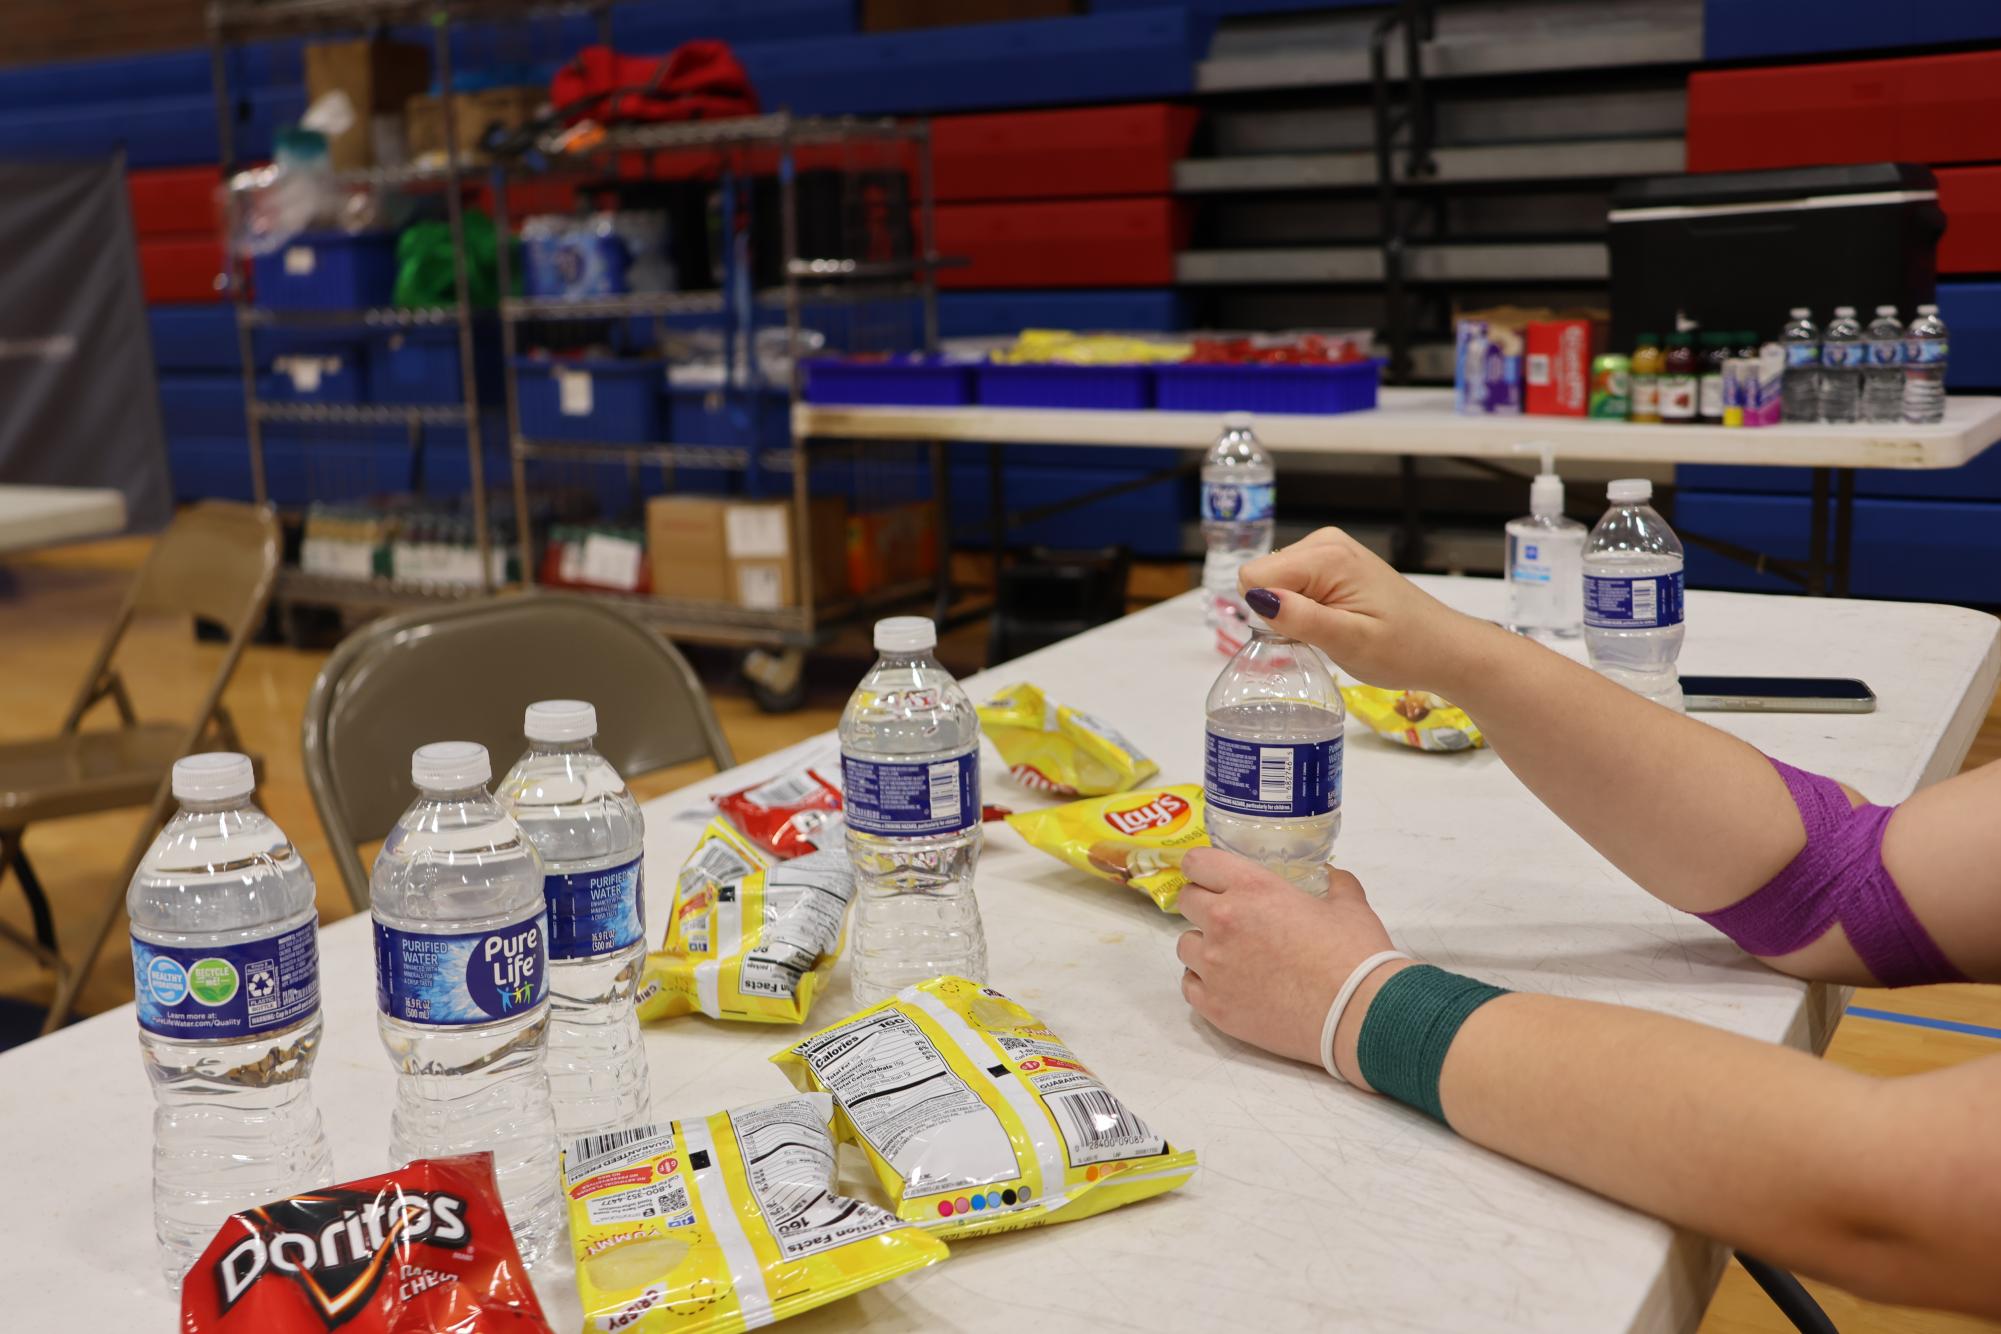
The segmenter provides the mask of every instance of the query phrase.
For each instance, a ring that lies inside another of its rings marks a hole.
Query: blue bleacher
[[[939,336],[946,338],[1012,335],[1026,328],[1049,328],[1087,331],[1162,332],[1182,329],[1188,324],[1188,302],[1175,289],[1016,290],[939,293],[938,300]]]
[[[1925,46],[2001,38],[2001,5],[1992,0],[1924,0],[1916,4],[1887,4],[1880,0],[1704,0],[1704,56],[1710,60],[1737,60]]]
[[[1855,503],[1851,590],[1855,596],[2001,605],[2001,512],[1993,503],[1862,498]],[[1803,560],[1808,542],[1812,504],[1806,497],[1682,492],[1675,501],[1675,524],[1683,530],[1740,544],[1777,556]],[[1689,544],[1687,572],[1692,586],[1797,593],[1798,587]]]

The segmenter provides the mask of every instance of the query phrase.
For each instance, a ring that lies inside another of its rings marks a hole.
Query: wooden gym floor
[[[147,538],[125,538],[9,560],[13,591],[0,593],[0,741],[34,736],[54,728],[147,546]],[[323,921],[351,912],[305,786],[297,742],[304,703],[325,653],[254,644],[225,696],[247,747],[262,757],[266,772],[259,798],[314,868]],[[1941,986],[1895,992],[1859,991],[1853,1006],[1885,1017],[1850,1013],[1837,1030],[1827,1058],[1863,1072],[1892,1077],[2001,1053],[2001,988]],[[35,826],[26,844],[54,905],[61,939],[76,942],[108,892],[137,834],[138,813],[122,812]],[[181,716],[191,705],[221,652],[218,645],[194,642],[185,623],[137,626],[123,654],[127,682],[142,716]],[[716,709],[739,760],[748,760],[835,725],[846,690],[832,683],[813,689],[804,708],[784,717],[762,715],[733,682],[714,686]],[[1867,1303],[1818,1285],[1814,1288],[1843,1334],[2001,1334],[2001,1325]],[[1702,1334],[1778,1334],[1790,1328],[1734,1263],[1702,1327]],[[86,1014],[131,1000],[130,961],[121,930],[101,956],[81,1000]],[[32,960],[0,941],[0,998],[45,1005],[53,988]],[[675,789],[707,770],[698,764],[644,776],[632,784],[642,799]],[[1997,700],[1967,762],[1969,767],[2001,756],[2001,700]],[[1135,594],[1160,597],[1186,586],[1186,573],[1165,568],[1136,573]],[[29,925],[19,892],[10,880],[0,887],[0,917],[25,931]],[[954,663],[979,661],[981,640],[973,629],[946,644]]]

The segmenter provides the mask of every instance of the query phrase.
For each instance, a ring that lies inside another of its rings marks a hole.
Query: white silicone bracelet
[[[1370,956],[1355,967],[1337,993],[1326,1015],[1320,1039],[1320,1052],[1323,1065],[1327,1072],[1338,1080],[1347,1082],[1337,1068],[1334,1056],[1335,1036],[1343,1016],[1354,995],[1365,979],[1384,963],[1399,959],[1408,960],[1412,957],[1398,950],[1385,950]]]

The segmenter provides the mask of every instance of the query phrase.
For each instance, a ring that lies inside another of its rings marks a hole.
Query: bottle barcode
[[[1070,1133],[1068,1137],[1075,1147],[1086,1150],[1116,1149],[1153,1142],[1155,1138],[1150,1130],[1106,1089],[1086,1088],[1048,1095],[1047,1100],[1061,1115]]]
[[[575,1175],[588,1171],[600,1161],[613,1156],[633,1145],[657,1137],[657,1127],[645,1126],[631,1129],[580,1138],[572,1142],[568,1151],[570,1174]]]
[[[957,761],[946,761],[929,767],[929,796],[931,818],[955,817],[959,814],[960,796],[958,767]]]
[[[1288,802],[1292,798],[1294,781],[1294,752],[1289,748],[1261,748],[1259,763],[1259,800],[1266,802]]]
[[[1651,621],[1657,619],[1657,586],[1651,581],[1643,582],[1635,581],[1631,586],[1631,617],[1637,621]]]

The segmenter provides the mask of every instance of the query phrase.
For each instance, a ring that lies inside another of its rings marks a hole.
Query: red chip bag
[[[840,787],[809,766],[789,770],[756,786],[715,798],[717,807],[743,835],[762,850],[785,860],[820,849],[828,826],[835,822],[844,807]]]
[[[417,1161],[389,1173],[292,1197],[230,1216],[183,1282],[181,1334],[311,1334],[339,1329],[344,1334],[551,1334],[506,1221],[488,1152]]]

